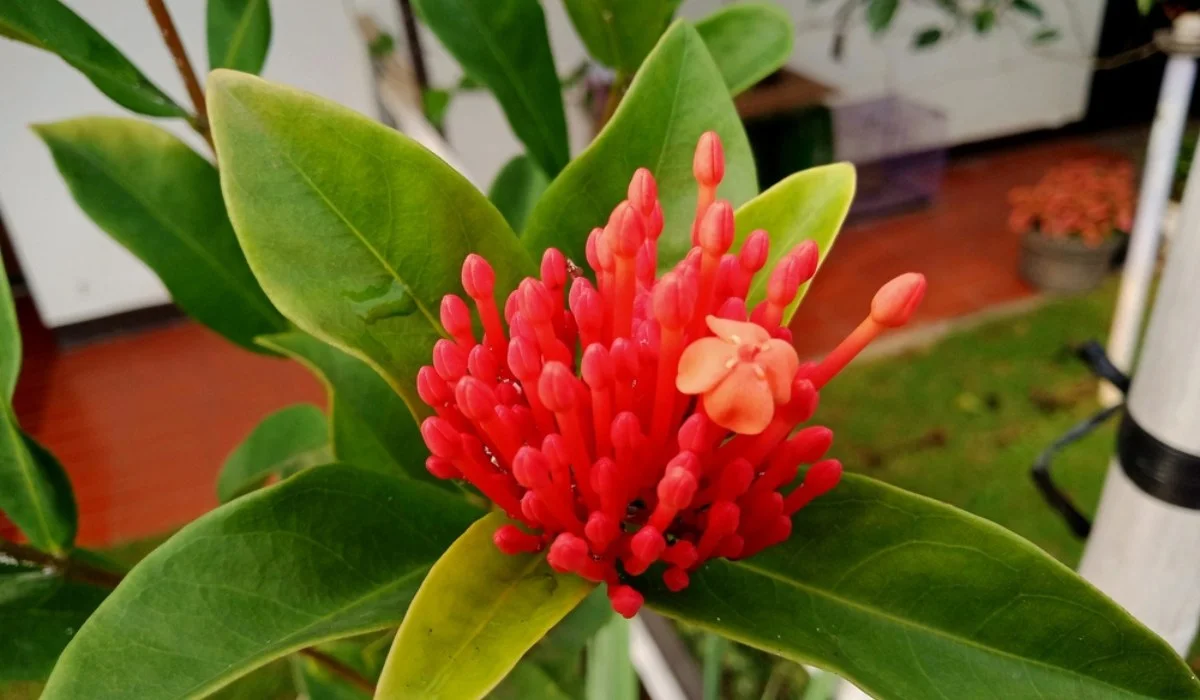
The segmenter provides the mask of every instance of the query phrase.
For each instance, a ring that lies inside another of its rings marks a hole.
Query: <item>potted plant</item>
[[[1112,257],[1131,227],[1133,202],[1132,167],[1129,163],[1092,159],[1068,161],[1048,171],[1036,185],[1014,188],[1010,193],[1012,208],[1009,224],[1013,232],[1023,234],[1020,270],[1023,278],[1043,292],[1082,292],[1097,286],[1109,268]]]

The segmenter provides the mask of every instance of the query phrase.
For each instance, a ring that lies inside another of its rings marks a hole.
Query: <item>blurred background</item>
[[[881,282],[911,269],[926,274],[930,291],[911,328],[890,337],[823,395],[819,418],[838,434],[834,450],[848,467],[967,509],[1016,531],[1074,567],[1084,542],[1040,495],[1029,472],[1039,453],[1075,424],[1098,411],[1097,381],[1074,353],[1079,343],[1109,334],[1123,255],[1167,56],[1152,38],[1187,7],[1156,3],[1143,13],[1135,0],[1043,0],[1033,3],[925,1],[776,0],[796,24],[795,48],[785,68],[737,98],[757,159],[761,188],[812,165],[847,159],[859,166],[859,190],[849,223],[791,326],[801,356],[820,356],[855,327]],[[218,504],[212,484],[223,461],[264,415],[299,400],[325,405],[325,389],[300,365],[242,351],[178,312],[155,274],[105,234],[78,208],[30,124],[89,114],[122,114],[86,79],[50,54],[15,42],[0,42],[0,244],[16,293],[26,358],[13,405],[22,426],[60,458],[75,485],[80,512],[79,544],[131,557]],[[493,95],[469,80],[433,34],[412,17],[407,28],[404,0],[288,0],[271,4],[275,31],[263,76],[319,94],[407,131],[434,149],[484,191],[521,148]],[[573,154],[582,151],[598,129],[613,74],[590,61],[560,1],[543,2],[554,56],[564,82]],[[156,83],[183,103],[184,87],[142,3],[70,0],[66,4],[100,30]],[[743,649],[721,648],[723,697],[798,698],[816,687],[803,668]],[[1085,515],[1095,511],[1114,441],[1113,426],[1103,426],[1055,458],[1055,481]],[[167,2],[193,61],[205,65],[204,3],[197,0]],[[1173,163],[1170,200],[1180,199],[1196,136],[1189,128]],[[679,15],[699,19],[724,5],[719,0],[684,0]],[[715,653],[701,636],[682,630],[693,656]],[[181,123],[162,123],[203,153],[201,139]],[[1165,218],[1168,239],[1176,204]]]

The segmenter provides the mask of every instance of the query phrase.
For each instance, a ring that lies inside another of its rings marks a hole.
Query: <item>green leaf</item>
[[[504,294],[536,268],[503,218],[469,182],[433,154],[397,132],[331,102],[247,75],[217,70],[209,78],[209,110],[220,160],[226,205],[250,265],[274,304],[301,329],[363,360],[382,374],[418,416],[428,412],[414,390],[416,371],[430,362],[432,345],[443,333],[437,316],[441,298],[448,293],[461,293],[461,265],[468,253],[479,253],[495,267],[497,294]]]
[[[66,579],[60,574],[17,565],[0,563],[0,628],[6,631],[0,635],[0,681],[33,681],[45,679],[66,645],[109,592],[104,588]]]
[[[31,545],[40,550],[58,555],[64,554],[72,548],[77,528],[77,510],[69,478],[54,455],[21,430],[11,407],[5,405],[0,408],[0,509],[23,533]]]
[[[1046,28],[1040,30],[1034,34],[1031,41],[1035,44],[1039,44],[1051,42],[1056,40],[1060,37],[1060,33],[1057,29],[1051,28]]]
[[[854,167],[846,163],[836,163],[808,169],[791,175],[741,207],[735,213],[735,248],[739,248],[747,236],[756,229],[765,229],[770,234],[770,253],[764,269],[771,270],[783,256],[804,240],[813,240],[818,244],[822,265],[837,236],[853,199],[856,179]],[[768,276],[760,273],[755,278],[746,297],[749,309],[765,298]],[[785,312],[784,325],[790,320],[806,294],[809,283],[801,287],[796,299]]]
[[[639,697],[637,676],[630,659],[630,622],[616,613],[610,613],[610,620],[595,636],[588,646],[588,654],[586,700],[635,700]]]
[[[714,561],[695,573],[687,590],[671,594],[653,577],[648,577],[647,603],[660,612],[761,649],[836,672],[877,698],[1052,698],[1059,700],[1102,698],[1200,698],[1200,683],[1170,647],[1077,575],[1028,542],[990,522],[929,499],[860,476],[848,475],[838,487],[796,514],[792,538],[743,562]]]
[[[233,501],[189,524],[138,564],[81,629],[62,656],[46,688],[44,699],[147,700],[201,697],[283,655],[320,642],[395,626],[434,561],[481,512],[461,500],[435,488],[342,465],[328,465],[310,469],[280,484]]]
[[[227,68],[257,74],[262,70],[270,43],[272,28],[271,12],[268,0],[207,0],[207,38],[210,69]]]
[[[698,33],[682,20],[673,24],[640,69],[616,113],[592,144],[554,180],[531,214],[522,242],[538,256],[547,247],[558,247],[568,257],[583,265],[586,237],[593,228],[605,225],[613,208],[625,198],[629,181],[637,167],[648,167],[655,175],[666,224],[659,242],[660,269],[678,262],[691,246],[690,234],[698,190],[692,174],[693,150],[704,131],[715,130],[722,139],[727,163],[719,194],[737,207],[757,194],[755,168],[747,138],[719,69],[708,54]]]
[[[259,338],[259,342],[304,364],[325,383],[329,396],[332,451],[339,460],[364,469],[435,483],[441,488],[450,488],[449,483],[432,477],[425,468],[424,463],[429,454],[411,413],[401,398],[374,369],[362,361],[304,333],[292,332]]]
[[[217,169],[177,138],[155,125],[127,118],[89,117],[33,127],[48,146],[78,205],[97,225],[155,271],[177,304],[189,315],[244,348],[261,351],[252,341],[257,335],[285,330],[288,324],[267,299],[248,268],[225,212]]]
[[[487,695],[488,700],[526,700],[530,699],[545,700],[575,700],[579,696],[568,689],[546,668],[535,663],[520,661],[495,690]]]
[[[308,655],[292,655],[292,660],[296,687],[302,690],[307,700],[370,700],[370,694],[350,683],[327,664],[317,660]],[[366,636],[327,642],[316,647],[316,651],[369,681],[377,678],[382,667],[383,658],[378,658],[378,664],[367,653],[375,641]],[[390,635],[385,634],[380,639],[390,642]]]
[[[794,28],[788,14],[777,5],[752,3],[724,7],[696,23],[695,27],[719,69],[731,93],[735,95],[751,87],[781,67],[792,53]]]
[[[1044,12],[1040,6],[1031,0],[1012,0],[1012,8],[1017,11],[1021,12],[1035,19],[1040,20],[1044,17]]]
[[[11,289],[6,272],[0,265],[0,404],[6,405],[11,403],[20,372],[22,349],[20,330]]]
[[[1139,11],[1142,15],[1147,15],[1153,8],[1157,0],[1137,0],[1137,4]]]
[[[497,175],[488,192],[488,198],[502,214],[514,231],[521,232],[530,213],[549,185],[549,180],[531,159],[524,155],[518,155],[508,162]]]
[[[86,22],[58,0],[0,0],[0,35],[23,42],[55,54],[81,72],[102,92],[118,104],[140,114],[165,117],[185,117],[187,113],[151,82],[114,46]]]
[[[716,700],[720,697],[725,657],[728,651],[730,642],[723,636],[711,632],[705,633],[702,641],[701,656],[703,676],[703,686],[704,700]]]
[[[329,449],[329,432],[325,415],[319,408],[311,404],[296,404],[279,410],[269,415],[260,422],[246,439],[235,448],[223,465],[217,481],[217,492],[220,502],[224,503],[260,487],[271,476],[290,475],[291,472],[330,462],[332,456]]]
[[[423,92],[423,106],[426,118],[432,125],[439,129],[444,129],[446,115],[455,92],[443,89],[428,89]]]
[[[995,11],[989,8],[985,8],[977,11],[973,14],[973,25],[977,34],[985,34],[991,30],[995,24],[996,16]]]
[[[550,47],[544,15],[538,0],[415,0],[414,4],[425,22],[462,66],[465,72],[486,85],[498,100],[514,133],[525,145],[530,156],[548,174],[557,174],[570,159],[565,115],[559,81]]]
[[[596,585],[572,574],[559,575],[550,568],[543,555],[508,555],[499,551],[491,539],[497,528],[509,522],[502,513],[493,513],[473,524],[445,553],[433,567],[411,605],[390,652],[378,685],[377,698],[435,697],[454,698],[481,697],[504,677],[531,646],[584,599]]]
[[[936,44],[941,40],[943,33],[941,29],[937,27],[930,27],[920,31],[915,35],[913,43],[914,48],[921,49],[931,47]]]
[[[591,56],[601,63],[628,74],[635,72],[652,49],[670,20],[674,9],[670,0],[563,0],[572,24]]]
[[[868,0],[866,10],[867,23],[873,33],[880,33],[884,31],[890,26],[899,7],[899,0]]]

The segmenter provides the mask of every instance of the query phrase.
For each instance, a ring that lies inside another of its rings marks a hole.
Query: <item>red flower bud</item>
[[[759,271],[766,263],[769,253],[769,234],[765,231],[760,229],[752,232],[745,240],[738,255],[738,261],[741,268],[745,271],[751,273]]]
[[[676,511],[683,510],[689,506],[697,490],[697,481],[695,477],[688,469],[679,467],[669,468],[657,486],[657,494],[661,505]]]
[[[635,557],[646,563],[651,563],[657,560],[666,547],[666,543],[661,532],[651,526],[645,526],[636,533],[630,541],[630,548]]]
[[[644,597],[630,586],[622,584],[610,585],[608,591],[609,597],[613,610],[627,619],[633,618],[644,604]]]
[[[455,339],[472,336],[472,328],[470,312],[465,302],[458,295],[448,294],[443,297],[440,309],[440,319],[443,326]]]
[[[476,421],[485,421],[494,416],[497,402],[494,392],[480,380],[474,377],[468,376],[462,378],[456,385],[455,394],[458,407],[469,420]]]
[[[494,383],[497,379],[499,371],[499,366],[492,350],[481,344],[476,346],[468,353],[467,365],[472,376],[489,383]]]
[[[424,420],[421,426],[421,432],[427,446],[434,455],[445,459],[452,460],[459,456],[462,451],[462,441],[461,434],[447,421],[438,417],[431,417]]]
[[[668,273],[656,285],[653,292],[654,312],[656,318],[664,328],[678,330],[686,327],[693,317],[697,295],[693,285],[687,284],[687,280],[674,273]]]
[[[876,294],[872,301],[870,316],[878,324],[888,327],[896,327],[905,325],[923,298],[926,288],[926,281],[924,276],[918,273],[906,273],[885,284]]]
[[[432,455],[426,459],[426,467],[428,472],[436,478],[441,479],[450,479],[461,478],[462,474],[457,470],[449,460],[435,455]]]
[[[432,407],[442,406],[451,400],[452,394],[446,383],[431,366],[423,366],[417,373],[417,387],[418,395],[424,403]]]
[[[623,258],[635,258],[645,239],[645,229],[641,214],[628,202],[622,202],[614,211],[610,242],[613,253]]]
[[[440,339],[434,344],[433,355],[433,365],[438,375],[448,382],[456,381],[465,375],[467,371],[466,353],[462,348],[451,341],[444,339]]]
[[[462,270],[462,285],[469,296],[476,300],[491,300],[493,296],[495,276],[494,271],[489,263],[482,257],[473,253],[467,256],[464,262]]]
[[[648,169],[643,167],[636,170],[630,182],[628,189],[628,199],[638,212],[645,216],[649,216],[657,202],[657,184],[652,174]]]
[[[550,566],[561,573],[577,571],[583,567],[589,558],[589,551],[587,543],[581,538],[576,535],[564,532],[558,535],[552,543],[547,556],[547,560]]]
[[[521,313],[530,321],[535,324],[543,323],[551,320],[554,312],[554,303],[550,292],[544,283],[532,278],[525,278],[518,287],[519,301]]]
[[[575,409],[579,399],[577,380],[566,366],[558,362],[548,362],[543,369],[538,385],[538,394],[543,404],[550,410],[556,413],[567,412]]]
[[[543,489],[551,485],[551,480],[548,460],[540,451],[528,446],[523,446],[515,455],[512,472],[518,483],[522,486],[529,489]]]
[[[542,367],[541,355],[537,347],[536,342],[526,337],[513,337],[508,346],[507,357],[509,368],[517,379],[523,381],[529,381],[537,377],[541,371]]]
[[[604,391],[610,386],[613,380],[613,364],[607,348],[599,343],[592,343],[584,352],[581,363],[581,372],[584,380],[591,389],[597,391]]]
[[[723,179],[725,166],[723,147],[719,137],[714,131],[707,131],[700,138],[695,153],[693,164],[693,173],[696,180],[702,185],[715,188]]]
[[[727,252],[732,245],[734,234],[734,226],[733,211],[729,202],[724,200],[717,200],[709,207],[701,221],[699,229],[699,243],[704,252],[713,255],[720,256]]]
[[[541,540],[535,536],[522,531],[514,525],[504,525],[496,530],[493,536],[493,541],[500,550],[507,554],[532,553],[541,549]]]
[[[563,254],[557,248],[548,248],[543,255],[540,268],[542,280],[549,289],[562,289],[566,283],[566,260]]]

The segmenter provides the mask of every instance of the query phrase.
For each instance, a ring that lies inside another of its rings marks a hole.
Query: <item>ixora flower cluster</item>
[[[1083,159],[1065,163],[1048,171],[1035,186],[1014,188],[1009,195],[1012,210],[1009,221],[1010,227],[1016,234],[1034,230],[1052,238],[1065,238],[1077,234],[1087,246],[1096,247],[1117,231],[1128,232],[1132,224],[1134,187],[1132,165],[1127,162],[1115,162],[1098,159]]]
[[[435,344],[432,363],[418,372],[418,394],[437,412],[420,426],[431,454],[426,467],[438,478],[468,480],[519,524],[500,527],[492,539],[502,551],[512,554],[544,550],[553,568],[605,584],[614,610],[630,618],[642,606],[643,596],[625,581],[662,561],[664,585],[677,592],[689,585],[689,574],[711,557],[744,558],[790,537],[793,513],[838,484],[842,469],[838,461],[823,458],[834,437],[828,428],[815,426],[792,432],[814,414],[820,389],[882,330],[904,324],[924,295],[924,277],[906,274],[882,287],[862,324],[820,363],[801,364],[781,320],[801,287],[818,269],[818,247],[809,240],[783,256],[769,276],[764,300],[748,311],[746,299],[753,277],[768,259],[768,233],[753,231],[733,255],[734,224],[731,204],[714,197],[725,167],[718,136],[707,132],[699,142],[693,169],[700,186],[691,252],[671,271],[656,279],[657,241],[664,224],[653,175],[643,168],[634,174],[626,200],[616,207],[606,227],[591,232],[586,257],[597,278],[595,286],[555,248],[545,251],[540,279],[526,278],[504,303],[507,336],[494,295],[494,270],[475,254],[463,263],[462,282],[481,319],[484,338],[475,338],[468,304],[453,294],[442,299],[441,322],[451,337]],[[811,464],[800,485],[789,489],[801,464]]]

